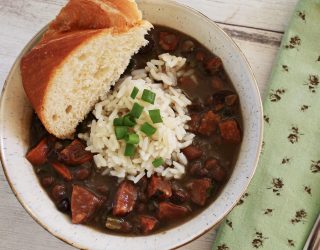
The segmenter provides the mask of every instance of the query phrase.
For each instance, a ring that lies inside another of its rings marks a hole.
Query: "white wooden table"
[[[293,12],[297,0],[177,0],[200,11],[218,23],[236,42],[246,55],[252,67],[257,79],[261,93],[264,94],[270,71],[280,44],[282,35]],[[67,0],[0,0],[0,83],[1,88],[10,69],[15,59],[25,45],[37,32],[55,16]],[[0,250],[28,250],[61,249],[65,250],[73,248],[60,241],[48,233],[31,218],[18,202],[8,185],[2,171],[0,169]],[[211,248],[214,236],[214,230],[180,249],[187,250],[207,250]]]

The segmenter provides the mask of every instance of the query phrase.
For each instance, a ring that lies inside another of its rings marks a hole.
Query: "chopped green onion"
[[[139,137],[138,135],[134,133],[129,133],[131,134],[127,134],[126,139],[125,137],[126,143],[131,144],[138,144],[139,142]]]
[[[135,99],[139,91],[140,90],[136,87],[134,87],[132,91],[130,96],[131,96],[132,99]]]
[[[153,104],[154,104],[155,99],[156,95],[155,93],[149,90],[145,89],[144,89],[141,99],[146,102]]]
[[[154,124],[155,123],[162,123],[163,121],[161,117],[160,110],[158,109],[154,109],[156,110],[149,110],[149,113],[150,117]]]
[[[125,115],[127,116],[124,116],[123,123],[124,125],[130,127],[134,127],[136,124],[135,118],[129,115]]]
[[[156,128],[155,128],[148,123],[146,122],[141,126],[140,130],[144,133],[149,137],[153,135],[156,132]]]
[[[144,107],[138,104],[139,103],[134,103],[134,104],[130,113],[130,115],[131,115],[136,118],[139,118],[141,115],[143,111]]]
[[[122,126],[116,126],[115,129],[115,133],[117,140],[120,140],[125,138],[128,133],[128,127]]]
[[[164,160],[162,157],[158,157],[160,158],[156,158],[152,163],[155,168],[159,167],[164,164],[165,161]]]
[[[126,156],[134,156],[135,152],[135,146],[131,144],[126,144],[126,146],[124,154]]]
[[[120,118],[115,118],[113,122],[113,125],[116,126],[122,126],[123,124],[123,117],[118,117]]]

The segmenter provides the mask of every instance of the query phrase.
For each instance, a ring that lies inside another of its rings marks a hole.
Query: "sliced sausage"
[[[211,111],[206,112],[201,120],[198,130],[199,133],[206,136],[210,136],[216,132],[217,127],[220,120],[221,119],[219,115],[216,114]]]
[[[60,152],[60,158],[66,163],[72,165],[77,165],[85,163],[92,160],[93,159],[93,155],[92,153],[85,150],[85,145],[80,141],[76,139],[75,140]]]
[[[93,193],[85,188],[74,184],[72,192],[71,205],[72,219],[72,223],[77,224],[81,224],[87,222],[91,217],[103,203],[103,199],[97,196]]]
[[[26,157],[29,162],[34,165],[41,165],[45,163],[46,163],[47,159],[48,152],[49,152],[48,140],[47,138],[43,138],[37,145],[37,146],[32,149],[27,153]]]
[[[226,120],[219,123],[220,132],[223,139],[226,143],[235,144],[237,144],[241,142],[241,136],[240,131],[238,127],[238,125],[236,121],[232,119],[228,119],[230,120]]]
[[[187,41],[184,41],[181,47],[181,51],[187,53],[193,52],[195,48],[195,46],[194,42],[190,40],[185,40]]]
[[[162,178],[156,175],[153,175],[149,183],[147,191],[148,195],[148,197],[151,197],[156,196],[161,198],[162,199],[170,198],[172,195],[172,189],[170,183]]]
[[[203,178],[205,179],[198,179],[190,181],[187,185],[191,199],[195,204],[202,206],[204,206],[208,197],[208,192],[211,188],[212,187],[211,180],[207,178]]]
[[[175,34],[174,34],[167,32],[160,32],[160,35],[159,44],[162,49],[166,51],[171,51],[175,50],[177,46],[179,41],[179,37]]]
[[[189,161],[195,160],[201,158],[201,157],[203,153],[202,151],[195,146],[191,145],[183,149],[182,150],[183,153]]]
[[[146,215],[142,215],[139,217],[141,229],[142,233],[147,234],[149,233],[155,229],[159,222],[156,218],[151,216]]]
[[[166,202],[160,202],[159,205],[158,213],[157,215],[160,220],[176,219],[179,218],[186,216],[189,212],[189,209],[183,206],[172,204],[174,203]]]
[[[137,190],[133,183],[130,181],[124,180],[126,181],[121,182],[116,193],[114,202],[113,213],[114,216],[122,216],[127,214],[132,211],[135,205],[137,198]]]
[[[68,167],[61,163],[56,162],[51,164],[53,168],[59,175],[63,177],[63,179],[67,181],[71,181],[73,178],[71,171],[68,168]]]

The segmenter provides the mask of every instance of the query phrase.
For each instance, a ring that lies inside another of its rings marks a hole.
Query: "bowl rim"
[[[175,245],[169,249],[177,249],[188,244],[193,241],[199,238],[212,229],[219,226],[228,214],[231,212],[248,188],[256,171],[262,147],[264,127],[263,118],[263,107],[260,93],[255,75],[245,55],[238,45],[221,27],[216,24],[216,22],[201,12],[185,4],[171,0],[166,0],[166,2],[183,8],[205,19],[215,26],[228,41],[233,44],[244,61],[252,78],[254,90],[259,97],[257,100],[258,104],[257,108],[260,112],[259,119],[260,130],[258,142],[258,146],[256,150],[256,154],[254,162],[253,170],[243,191],[239,197],[235,201],[233,205],[223,213],[216,224],[211,225],[198,234],[183,243]],[[34,221],[52,235],[61,241],[79,249],[86,249],[77,244],[56,233],[36,217],[33,212],[18,194],[7,172],[6,162],[1,141],[0,154],[0,160],[3,171],[7,181],[13,193],[26,212],[31,216]],[[24,47],[18,55],[13,64],[4,82],[0,98],[0,107],[3,106],[5,92],[10,79],[14,71],[15,66],[20,61],[22,57],[48,28],[49,22],[35,34]],[[137,0],[138,6],[140,2],[149,2],[149,0]]]

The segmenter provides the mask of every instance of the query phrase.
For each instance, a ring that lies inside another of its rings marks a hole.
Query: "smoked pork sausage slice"
[[[211,180],[207,178],[202,178],[204,179],[200,179],[192,180],[189,184],[188,182],[187,188],[188,188],[191,199],[194,203],[201,206],[205,205],[208,196],[208,192],[212,186],[211,181]]]
[[[216,114],[211,111],[206,112],[201,120],[198,130],[199,133],[206,136],[210,136],[215,133],[216,130],[219,122],[221,118],[220,117],[220,116]]]
[[[202,151],[195,146],[191,145],[183,149],[182,150],[183,153],[189,161],[195,160],[201,158],[201,157],[203,153]]]
[[[158,218],[161,220],[166,220],[175,219],[183,217],[188,213],[189,213],[189,209],[183,206],[176,205],[170,202],[161,202],[159,203]]]
[[[63,164],[58,162],[55,162],[51,164],[54,170],[66,181],[72,181],[73,177],[71,172],[68,168],[68,167]]]
[[[48,144],[48,140],[46,137],[39,142],[37,146],[32,149],[27,153],[26,157],[29,162],[34,165],[41,165],[45,163],[46,163],[49,150]]]
[[[71,205],[72,219],[72,223],[77,224],[81,224],[87,222],[96,211],[102,204],[103,203],[103,199],[97,196],[93,193],[85,188],[74,184],[72,192]]]
[[[236,121],[232,119],[228,119],[219,123],[220,132],[223,139],[226,143],[235,144],[237,144],[241,142],[241,134]]]
[[[134,184],[130,181],[125,180],[120,184],[116,193],[115,198],[113,210],[113,215],[116,216],[122,216],[127,214],[132,211],[135,205],[137,199],[137,195],[138,195],[137,189]]]
[[[60,156],[63,161],[68,164],[73,165],[79,165],[92,160],[93,158],[93,154],[85,150],[86,146],[81,142],[79,140],[75,139],[75,140],[60,152]]]
[[[156,175],[153,175],[148,186],[148,197],[157,196],[158,196],[163,199],[168,198],[170,198],[172,195],[172,189],[170,183],[162,178]]]

